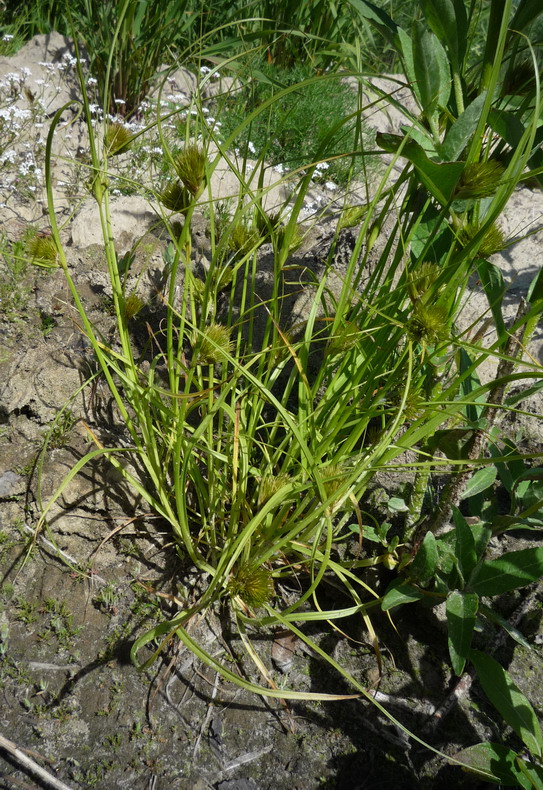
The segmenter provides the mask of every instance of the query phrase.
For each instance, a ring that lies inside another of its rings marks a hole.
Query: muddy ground
[[[89,465],[69,486],[48,519],[52,530],[35,543],[33,538],[42,500],[46,501],[74,462],[90,449],[83,423],[112,434],[123,432],[112,417],[107,391],[99,379],[71,402],[44,455],[39,455],[46,434],[61,407],[93,369],[93,359],[79,331],[62,272],[29,268],[20,284],[22,298],[15,313],[0,313],[0,734],[34,753],[51,774],[73,788],[148,790],[311,790],[318,787],[359,790],[382,788],[486,787],[484,783],[406,738],[365,699],[328,703],[283,703],[252,696],[227,683],[183,649],[172,643],[152,669],[138,673],[128,655],[135,636],[178,609],[171,596],[181,597],[197,582],[172,550],[167,528],[128,490],[104,462]],[[384,705],[410,729],[446,755],[485,739],[521,747],[475,684],[436,728],[431,713],[444,701],[455,682],[449,666],[443,613],[416,605],[395,611],[392,625],[384,615],[374,615],[385,671],[378,688]],[[528,594],[530,603],[517,626],[533,645],[532,651],[506,640],[496,655],[541,714],[543,707],[541,587],[503,596],[495,605],[504,617],[514,614]],[[91,318],[106,336],[111,328],[103,251],[90,236],[79,235],[93,223],[80,209],[84,219],[65,230],[70,268]],[[130,245],[136,232],[144,236],[132,269],[147,297],[148,320],[152,322],[160,305],[152,300],[162,279],[164,242],[139,204],[128,202],[118,210],[128,224],[119,230],[120,245]],[[346,624],[351,640],[319,628],[311,636],[368,688],[374,688],[379,674],[375,655],[360,621]],[[289,661],[273,670],[275,683],[300,690],[350,692],[321,660],[303,650],[298,642]],[[193,629],[216,657],[229,657],[232,667],[256,680],[225,611],[217,610]],[[508,250],[502,261],[509,285],[507,302],[512,315],[542,250],[537,235]],[[530,452],[542,452],[539,399],[525,402],[526,415],[510,421],[504,429]],[[540,194],[521,189],[514,197],[507,233],[539,226],[543,203]],[[0,789],[48,787],[0,752]],[[12,217],[39,217],[41,208],[26,198],[8,204],[4,218],[14,239],[18,231]],[[330,231],[322,225],[298,253],[299,262],[318,261]],[[496,552],[535,544],[538,534],[514,533],[497,538]],[[272,666],[273,637],[264,633],[254,638],[267,664]],[[490,629],[476,634],[475,646],[487,650],[497,635]],[[376,589],[384,591],[394,572],[385,571],[368,579]],[[194,243],[205,251],[204,217],[196,222]],[[541,360],[541,333],[537,334],[531,354]],[[482,297],[475,284],[470,298],[476,310]],[[381,481],[393,494],[397,478]],[[338,603],[329,589],[330,603]]]

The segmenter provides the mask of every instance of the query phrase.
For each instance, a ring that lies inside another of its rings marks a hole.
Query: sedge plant
[[[289,201],[272,215],[266,212],[264,177],[250,177],[230,153],[234,138],[297,86],[285,87],[250,112],[224,141],[194,134],[173,149],[163,134],[164,162],[171,172],[171,187],[157,193],[162,220],[171,235],[163,295],[164,321],[154,328],[145,360],[130,331],[126,269],[120,268],[111,227],[109,160],[113,150],[98,143],[85,93],[83,103],[89,131],[91,162],[90,188],[100,214],[115,317],[115,342],[102,338],[90,322],[67,265],[56,224],[51,183],[51,144],[62,110],[54,117],[47,145],[47,183],[52,236],[77,309],[126,436],[122,447],[105,445],[98,430],[90,432],[96,447],[79,460],[45,507],[37,529],[45,525],[53,503],[76,474],[93,459],[104,455],[167,523],[183,566],[206,580],[185,607],[135,640],[131,654],[135,665],[148,668],[175,637],[224,678],[258,694],[284,699],[343,700],[347,695],[278,688],[252,637],[261,629],[288,628],[351,685],[352,693],[383,709],[363,685],[306,633],[307,624],[326,624],[342,633],[342,620],[360,616],[378,653],[371,611],[408,601],[404,577],[383,596],[364,579],[364,569],[377,565],[412,574],[407,583],[419,598],[447,599],[443,567],[431,558],[439,526],[428,522],[419,500],[414,496],[405,533],[389,538],[385,529],[370,530],[363,499],[379,471],[388,467],[420,472],[413,491],[419,491],[435,466],[471,468],[489,463],[482,453],[439,459],[435,437],[453,427],[478,432],[494,406],[514,407],[503,400],[484,402],[512,379],[538,382],[541,366],[519,361],[507,342],[512,332],[526,340],[542,309],[539,277],[530,294],[530,306],[508,330],[492,297],[495,280],[486,279],[498,339],[489,347],[469,342],[455,330],[469,277],[489,253],[489,238],[511,193],[534,159],[541,106],[537,81],[531,99],[514,104],[498,90],[510,35],[511,4],[501,6],[497,44],[482,66],[475,98],[464,74],[458,49],[464,18],[456,2],[458,39],[441,42],[427,2],[427,28],[416,26],[412,38],[365,2],[368,18],[386,22],[416,80],[422,111],[402,137],[379,139],[392,158],[364,211],[359,213],[354,246],[339,288],[334,269],[334,246],[349,210],[340,217],[329,255],[315,268],[297,268],[293,252],[305,235],[299,219],[321,151],[299,172]],[[220,604],[226,607],[260,679],[242,676],[208,652],[190,631],[193,621]],[[455,565],[454,605],[472,624],[474,587],[492,572],[475,549],[467,551],[468,574]],[[222,157],[239,181],[239,197],[228,225],[213,195],[212,175]],[[195,210],[204,202],[210,215],[210,259],[203,272],[194,266],[191,231]],[[541,553],[531,554],[509,589],[521,586],[543,570]],[[311,296],[303,320],[292,323],[292,282]],[[476,369],[490,358],[508,363],[488,386],[478,383]],[[270,245],[273,270],[265,288],[259,275],[259,248]],[[452,664],[459,670],[469,658],[469,642],[453,637]],[[336,608],[324,603],[323,590],[340,587],[350,603]],[[284,601],[282,591],[292,578],[303,579],[297,595]],[[337,551],[356,536],[358,552]],[[392,165],[403,162],[401,176],[391,183]],[[497,123],[509,111],[518,123]],[[405,461],[406,451],[414,452],[418,460]],[[130,455],[135,472],[122,461]],[[314,81],[339,78],[326,73]],[[377,150],[351,154],[379,156]],[[500,168],[491,163],[500,152]]]

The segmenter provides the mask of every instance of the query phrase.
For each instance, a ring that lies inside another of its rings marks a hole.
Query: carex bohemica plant
[[[424,19],[407,32],[366,0],[351,3],[352,11],[390,37],[421,112],[409,116],[401,134],[377,136],[378,145],[393,159],[357,217],[353,248],[338,283],[333,251],[348,212],[336,211],[338,230],[316,272],[293,263],[292,253],[299,243],[299,219],[318,155],[326,156],[325,143],[301,169],[279,214],[265,215],[263,178],[249,179],[230,154],[237,140],[298,86],[282,86],[221,139],[187,134],[185,145],[176,154],[163,134],[164,159],[172,186],[154,191],[166,210],[161,218],[171,234],[162,299],[165,314],[142,355],[127,324],[138,320],[120,271],[111,226],[107,134],[102,149],[95,134],[87,97],[83,101],[91,146],[92,192],[100,215],[115,317],[114,341],[106,341],[90,323],[66,262],[55,217],[51,179],[52,140],[62,112],[53,118],[47,146],[47,183],[52,236],[75,303],[125,435],[122,447],[106,446],[94,431],[95,448],[80,459],[44,510],[38,530],[67,483],[91,459],[104,455],[169,527],[182,569],[199,572],[202,582],[183,606],[135,640],[130,654],[137,666],[149,667],[175,637],[224,678],[257,693],[283,699],[333,700],[353,696],[368,700],[400,726],[360,681],[307,634],[307,624],[329,624],[343,634],[348,617],[360,617],[380,661],[380,653],[370,614],[378,606],[387,611],[411,599],[448,604],[451,664],[458,673],[470,659],[471,638],[477,617],[486,615],[478,596],[492,596],[505,588],[489,582],[495,569],[483,556],[492,525],[476,530],[458,516],[458,503],[475,467],[489,466],[484,450],[500,407],[514,409],[504,388],[520,365],[522,378],[538,384],[540,365],[519,360],[512,336],[525,346],[543,309],[543,278],[536,276],[525,311],[507,328],[501,310],[503,293],[496,267],[482,256],[502,244],[496,224],[516,184],[527,175],[540,177],[538,118],[542,107],[536,78],[533,92],[518,102],[502,95],[503,65],[528,54],[521,33],[540,12],[527,0],[513,13],[511,1],[492,4],[487,45],[480,65],[467,67],[468,16],[462,0],[424,0]],[[353,695],[278,689],[252,638],[259,629],[289,629],[348,683]],[[190,625],[218,605],[225,605],[261,680],[239,675],[196,640]],[[407,512],[403,529],[394,531],[366,510],[366,496],[379,471],[391,467],[415,474],[402,512]],[[478,273],[497,331],[491,344],[468,342],[456,326],[469,278]],[[213,173],[221,158],[230,163],[241,193],[229,221],[220,215],[220,237],[215,233]],[[190,229],[200,200],[210,215],[210,254],[205,266],[196,267]],[[527,583],[543,571],[543,557],[531,550],[515,559],[518,574],[502,573],[510,591]],[[455,472],[432,513],[424,509],[430,473],[438,467]],[[311,295],[303,319],[293,323],[285,308],[293,288]],[[370,587],[364,569],[381,566],[394,575],[387,590]],[[482,386],[476,372],[486,360],[498,360],[496,378]],[[263,291],[258,258],[265,239],[270,272]],[[446,550],[456,540],[459,555],[450,562]],[[297,592],[284,596],[284,585],[294,578]],[[395,164],[402,168],[395,184],[389,178]],[[183,223],[170,222],[171,212],[182,212]],[[335,77],[325,74],[311,78],[312,84]],[[137,473],[122,461],[132,455]],[[438,544],[444,529],[449,543]]]

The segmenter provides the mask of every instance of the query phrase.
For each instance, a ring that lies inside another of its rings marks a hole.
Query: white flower
[[[41,86],[45,84],[45,80],[41,79],[36,79],[35,81],[34,79],[35,84]]]
[[[10,34],[4,34],[2,38],[3,41],[7,42],[13,40],[14,36]]]
[[[251,153],[256,154],[256,148],[252,142],[250,141],[248,141],[247,146],[248,149]]]
[[[114,101],[116,105],[121,106],[126,104],[126,101],[123,99],[119,98],[115,98]]]
[[[329,169],[330,165],[328,162],[320,162],[315,166],[315,170],[318,172]]]
[[[87,81],[87,85],[92,87],[93,86],[97,85],[98,82],[97,79],[93,78],[94,77],[89,77]]]
[[[7,162],[12,164],[16,162],[17,155],[16,151],[12,149],[9,149],[2,154],[0,161],[3,164]]]
[[[32,72],[27,67],[23,67],[19,70],[21,71],[21,75],[25,78],[31,76],[32,74]]]
[[[337,190],[338,189],[338,185],[334,182],[330,181],[325,182],[325,186],[328,190],[333,191]]]
[[[281,164],[274,165],[273,170],[280,174],[282,174],[288,172],[288,168],[285,167],[285,165],[280,163]]]
[[[211,72],[211,68],[204,66],[206,65],[200,67],[200,73],[203,75],[207,74]]]

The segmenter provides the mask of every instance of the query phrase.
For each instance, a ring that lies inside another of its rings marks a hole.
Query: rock
[[[136,240],[140,238],[157,223],[157,216],[151,209],[148,201],[138,196],[124,196],[110,200],[112,231],[117,252],[122,254],[130,250]],[[83,249],[95,244],[103,244],[103,237],[98,206],[95,200],[91,198],[85,202],[84,206],[75,218],[71,226],[72,242],[74,246]]]
[[[9,498],[24,493],[26,482],[25,478],[11,471],[5,471],[0,477],[0,499]]]

